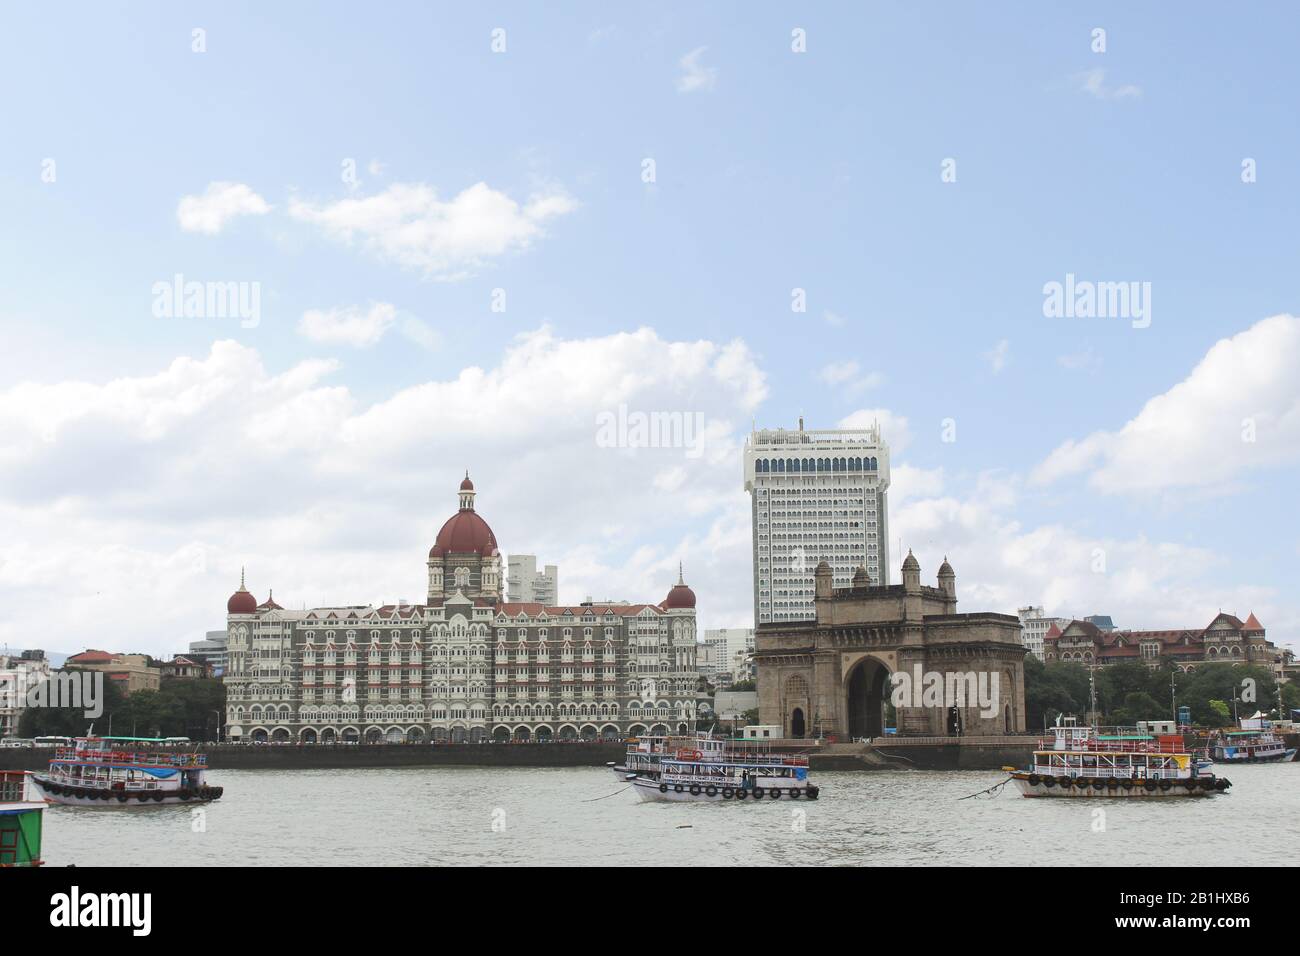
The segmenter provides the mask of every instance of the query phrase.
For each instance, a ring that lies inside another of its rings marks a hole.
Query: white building
[[[26,703],[27,691],[49,677],[50,669],[42,650],[27,650],[16,656],[0,655],[0,738],[15,736]]]
[[[527,554],[511,554],[508,560],[507,583],[507,600],[512,603],[539,603],[547,605],[558,605],[558,569],[556,565],[546,565],[543,571],[538,572],[536,555]]]
[[[1045,617],[1042,606],[1028,606],[1017,609],[1021,625],[1021,635],[1023,644],[1041,661],[1045,661],[1044,640],[1045,636],[1054,623],[1063,631],[1071,623],[1069,618]]]
[[[850,587],[857,567],[864,567],[873,586],[889,584],[887,493],[890,481],[889,451],[877,425],[867,429],[805,430],[801,418],[798,430],[774,429],[755,430],[746,442],[744,484],[752,501],[754,605],[756,624],[813,619],[814,569],[823,559],[832,567],[834,587]]]

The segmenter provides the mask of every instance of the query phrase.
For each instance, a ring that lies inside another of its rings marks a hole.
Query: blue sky
[[[456,503],[450,477],[470,467],[501,545],[560,563],[562,595],[660,599],[680,558],[694,573],[705,627],[748,623],[748,510],[734,448],[750,423],[832,425],[856,414],[881,417],[896,451],[894,533],[931,568],[952,551],[966,609],[1044,602],[1056,614],[1111,613],[1122,627],[1205,625],[1216,608],[1259,615],[1275,640],[1300,638],[1300,611],[1290,581],[1300,535],[1292,499],[1299,371],[1294,323],[1261,321],[1297,310],[1295,12],[1282,3],[1238,11],[1193,3],[1173,18],[1156,6],[821,4],[807,11],[776,4],[616,6],[260,4],[8,6],[0,36],[1,289],[0,424],[13,451],[0,459],[0,503],[17,530],[0,552],[0,590],[49,598],[60,651],[95,643],[95,621],[138,586],[176,605],[155,627],[102,636],[160,653],[219,624],[233,569],[250,563],[252,587],[308,602],[420,595],[423,546]],[[437,254],[386,225],[366,231],[341,203],[377,201],[406,186],[448,203],[478,184],[524,213],[506,212],[499,252],[441,234]],[[701,410],[727,438],[702,463],[591,447],[591,415],[625,400],[649,410]],[[1152,283],[1152,321],[1045,318],[1042,288],[1066,277]],[[179,273],[190,279],[260,283],[261,320],[156,318],[150,287]],[[267,211],[223,218],[213,232],[187,228],[178,209],[216,184],[241,184]],[[305,336],[304,313],[369,315],[380,302],[397,317],[375,342]],[[546,354],[523,390],[503,387],[474,406],[474,366],[510,378],[509,353],[529,342]],[[243,398],[207,405],[187,366],[150,385],[182,356]],[[332,438],[387,417],[385,442],[354,442],[343,469]],[[713,369],[679,370],[671,343],[703,343]],[[147,427],[140,415],[162,390],[175,411]],[[266,384],[307,362],[309,384]],[[1106,552],[1104,573],[1076,571],[1096,547]],[[1196,379],[1198,364],[1225,338],[1225,353]],[[806,289],[807,312],[790,311],[793,288]],[[1259,423],[1255,442],[1239,439],[1244,417]],[[807,53],[791,52],[793,29],[806,30]],[[1257,182],[1241,182],[1245,158],[1256,160]],[[493,289],[506,290],[506,312],[491,311]],[[635,349],[618,335],[654,329]],[[957,441],[940,440],[946,418],[956,419]],[[1106,52],[1092,51],[1094,28],[1106,30]],[[0,638],[24,643],[18,620]],[[530,220],[529,201],[556,203]]]

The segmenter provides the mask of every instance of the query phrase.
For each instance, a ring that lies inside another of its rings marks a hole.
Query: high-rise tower
[[[813,619],[814,571],[820,560],[830,564],[834,587],[851,587],[856,568],[865,567],[871,585],[889,584],[887,493],[890,481],[889,451],[877,424],[865,429],[805,430],[801,418],[798,430],[776,429],[755,430],[746,442],[744,484],[752,499],[754,613],[756,624]]]

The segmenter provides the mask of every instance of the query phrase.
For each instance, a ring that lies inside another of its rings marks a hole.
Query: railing
[[[171,753],[162,751],[148,752],[105,750],[96,750],[80,748],[58,748],[55,752],[55,760],[80,761],[111,766],[159,766],[183,768],[200,768],[206,766],[206,755],[190,753]]]

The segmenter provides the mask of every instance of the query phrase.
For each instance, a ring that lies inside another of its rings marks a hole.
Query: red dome
[[[241,586],[228,600],[227,608],[229,614],[255,614],[258,607],[255,597]]]
[[[498,553],[496,540],[490,526],[471,509],[463,509],[449,519],[442,527],[437,536],[435,544],[430,551],[430,557],[439,557],[447,553],[476,553],[485,557]]]
[[[459,487],[461,491],[470,491],[474,490],[474,486],[467,474],[464,480],[461,482]]]
[[[693,609],[696,605],[696,596],[692,589],[685,584],[683,576],[679,567],[679,582],[671,588],[662,605],[665,610],[678,609]]]

